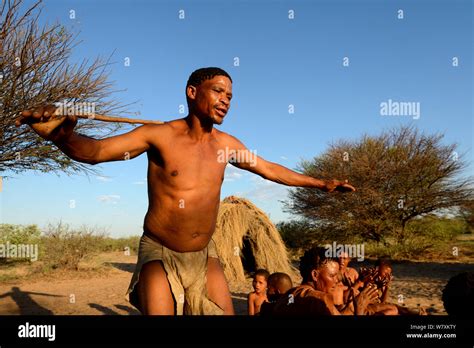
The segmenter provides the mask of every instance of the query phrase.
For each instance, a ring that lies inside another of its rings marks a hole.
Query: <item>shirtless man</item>
[[[213,125],[221,125],[230,107],[232,96],[232,80],[226,72],[218,68],[202,68],[192,73],[186,86],[186,94],[189,112],[185,118],[173,120],[161,125],[143,125],[127,133],[99,140],[84,136],[73,132],[78,119],[71,115],[59,118],[51,117],[56,107],[46,106],[24,111],[16,122],[17,127],[26,123],[40,136],[51,141],[68,156],[74,160],[92,165],[104,162],[128,160],[146,152],[148,159],[148,191],[149,207],[144,220],[144,234],[140,243],[139,259],[130,290],[137,284],[136,305],[144,314],[234,314],[229,290],[211,238],[214,232],[220,200],[220,191],[228,161],[240,169],[248,170],[266,179],[285,185],[316,188],[328,192],[336,191],[347,192],[356,190],[346,181],[332,180],[322,180],[303,175],[257,156],[247,156],[251,152],[236,138],[218,130]],[[198,283],[206,281],[203,294],[188,298],[188,285]],[[197,300],[206,296],[221,309],[220,313],[208,303],[204,305]],[[191,279],[191,274],[198,274],[194,269],[184,269],[191,264],[199,267],[199,276]],[[181,284],[183,273],[188,278],[187,285]],[[202,253],[206,259],[206,264],[201,268]],[[228,154],[222,160],[222,153]],[[200,306],[196,311],[192,306]]]

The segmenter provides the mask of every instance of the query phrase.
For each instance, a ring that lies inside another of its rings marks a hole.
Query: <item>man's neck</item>
[[[184,118],[189,128],[188,133],[192,139],[199,141],[204,141],[208,139],[212,133],[213,129],[213,124],[211,118],[204,121],[196,116],[195,114],[190,113]]]

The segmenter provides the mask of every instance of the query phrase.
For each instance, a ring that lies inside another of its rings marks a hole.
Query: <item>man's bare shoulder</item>
[[[140,129],[142,134],[146,137],[149,142],[155,145],[161,144],[163,140],[167,141],[171,137],[177,133],[178,124],[177,124],[179,120],[175,120],[167,122],[161,124],[146,124],[136,129]]]
[[[165,122],[164,125],[168,126],[170,129],[175,130],[184,130],[189,128],[187,123],[185,119],[183,118],[179,119],[176,119]]]
[[[228,133],[215,129],[215,136],[218,141],[224,145],[233,148],[240,145],[241,143],[239,139],[232,135]]]

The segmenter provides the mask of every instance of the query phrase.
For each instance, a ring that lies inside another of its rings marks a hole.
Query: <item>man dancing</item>
[[[68,156],[77,161],[90,164],[130,159],[146,152],[148,157],[148,190],[149,206],[144,222],[144,233],[140,241],[138,261],[128,292],[130,301],[144,314],[233,314],[234,310],[226,280],[218,258],[212,238],[215,228],[220,200],[220,192],[226,166],[229,162],[237,167],[257,174],[264,178],[284,185],[316,188],[328,192],[336,191],[347,192],[356,190],[347,181],[331,180],[326,181],[303,175],[254,155],[236,138],[213,127],[222,123],[230,107],[232,96],[232,79],[224,70],[217,68],[203,68],[193,71],[185,87],[189,113],[185,118],[173,120],[161,125],[144,125],[124,134],[98,140],[75,133],[74,128],[78,120],[75,116],[53,117],[55,106],[45,106],[22,112],[16,124],[28,124],[40,136],[51,141]]]

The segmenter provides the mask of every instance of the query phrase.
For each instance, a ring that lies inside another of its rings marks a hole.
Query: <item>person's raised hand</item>
[[[45,139],[54,141],[65,138],[72,134],[73,130],[77,123],[77,118],[74,116],[57,116],[54,114],[56,109],[55,105],[47,105],[45,106],[41,106],[31,109],[22,111],[19,118],[16,119],[15,124],[18,127],[24,124],[28,125],[40,136]]]
[[[393,276],[392,274],[388,274],[383,277],[380,277],[378,282],[380,287],[385,287],[389,285],[393,278]]]
[[[355,315],[362,315],[366,314],[368,305],[378,303],[380,302],[377,287],[371,284],[370,284],[362,290],[359,295],[355,297],[354,301]]]
[[[360,276],[359,278],[363,283],[365,285],[369,283],[374,283],[375,281],[375,279],[378,273],[376,269],[363,267],[360,271]]]
[[[334,179],[326,181],[326,192],[332,192],[336,191],[341,192],[352,192],[356,191],[355,187],[354,187],[350,184],[349,184],[348,180],[341,181],[339,180]]]

